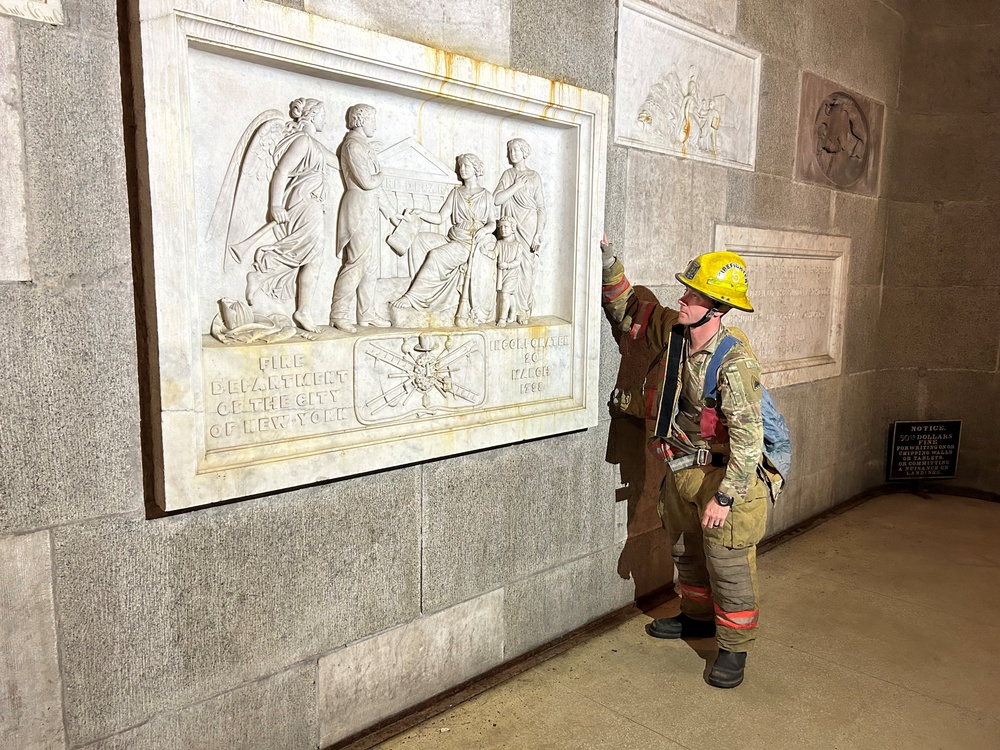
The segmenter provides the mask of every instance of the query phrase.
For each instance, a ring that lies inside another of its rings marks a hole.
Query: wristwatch
[[[718,505],[725,507],[731,507],[734,501],[733,497],[727,495],[721,492],[717,492],[714,498]]]

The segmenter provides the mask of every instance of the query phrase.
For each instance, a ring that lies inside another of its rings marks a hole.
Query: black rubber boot
[[[708,681],[710,685],[721,688],[735,688],[743,682],[747,652],[731,652],[724,649],[720,649],[716,660],[708,677]]]
[[[676,617],[656,619],[646,625],[646,632],[653,637],[665,639],[694,638],[700,638],[715,637],[716,627],[714,620],[702,621],[693,619],[682,613]]]

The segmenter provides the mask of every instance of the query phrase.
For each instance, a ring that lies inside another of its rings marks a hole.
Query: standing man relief
[[[547,217],[541,177],[538,173],[527,166],[527,159],[531,153],[531,146],[523,138],[514,138],[507,142],[507,156],[511,167],[504,171],[500,178],[495,193],[495,201],[500,210],[500,217],[511,217],[516,223],[516,238],[523,246],[522,273],[515,300],[516,319],[519,324],[526,324],[530,318],[534,303],[533,289],[535,260],[539,251]]]
[[[402,218],[380,199],[383,177],[375,149],[371,141],[376,129],[376,109],[369,104],[357,104],[348,108],[346,118],[348,131],[339,149],[339,162],[345,188],[338,216],[337,239],[337,256],[344,258],[334,285],[330,324],[337,329],[351,333],[357,331],[353,318],[361,326],[389,327],[391,322],[378,315],[375,309],[375,290],[379,275],[379,211],[385,214],[395,227]]]
[[[765,531],[768,489],[758,471],[762,458],[764,432],[761,407],[762,391],[759,365],[742,332],[722,325],[723,315],[733,308],[751,312],[745,264],[739,255],[729,252],[710,252],[697,257],[677,279],[686,289],[677,311],[654,302],[639,302],[609,244],[602,246],[604,308],[623,330],[660,353],[640,394],[615,392],[615,403],[626,413],[656,420],[648,448],[671,467],[661,487],[658,511],[671,540],[681,602],[680,616],[655,620],[646,627],[651,636],[667,639],[715,636],[720,650],[707,681],[719,688],[734,688],[743,681],[746,659],[755,642],[759,610],[755,549]],[[718,372],[717,403],[709,403],[704,396],[710,361],[728,333],[739,341],[723,355]]]

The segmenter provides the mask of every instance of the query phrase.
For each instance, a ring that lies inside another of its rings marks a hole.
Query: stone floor
[[[891,495],[871,500],[777,547],[759,560],[763,597],[761,631],[743,686],[731,691],[716,690],[703,681],[714,655],[714,641],[662,641],[648,637],[642,628],[651,617],[676,614],[676,600],[607,632],[379,746],[385,748],[442,750],[681,749],[822,748],[983,749],[1000,747],[1000,504],[962,498]]]

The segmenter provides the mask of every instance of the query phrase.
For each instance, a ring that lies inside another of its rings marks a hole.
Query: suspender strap
[[[654,434],[656,437],[665,438],[669,435],[679,383],[680,364],[683,347],[683,340],[684,326],[678,324],[672,327],[667,346],[668,358],[657,416]]]
[[[710,361],[706,375],[703,395],[705,407],[713,408],[717,405],[718,375],[723,359],[738,342],[734,336],[727,334],[720,342]]]

